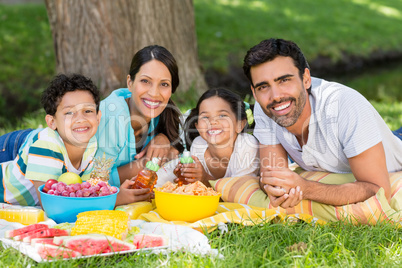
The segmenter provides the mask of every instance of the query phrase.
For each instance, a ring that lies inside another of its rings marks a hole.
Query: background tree
[[[88,0],[84,1],[64,0],[46,0],[46,6],[51,27],[56,57],[56,64],[57,72],[78,72],[90,77],[96,82],[104,96],[113,90],[117,88],[126,86],[126,78],[132,57],[138,50],[145,46],[156,44],[166,47],[175,57],[178,63],[180,78],[180,91],[186,91],[193,87],[199,92],[203,92],[207,87],[198,60],[194,13],[192,0],[154,0],[150,1],[138,0]]]

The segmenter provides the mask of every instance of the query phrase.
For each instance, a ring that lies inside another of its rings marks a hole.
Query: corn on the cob
[[[98,211],[91,211],[79,213],[77,216],[77,220],[74,226],[71,231],[71,235],[77,235],[94,233],[97,234],[103,234],[111,236],[123,240],[127,234],[129,226],[129,215],[124,211],[120,211],[100,210]]]

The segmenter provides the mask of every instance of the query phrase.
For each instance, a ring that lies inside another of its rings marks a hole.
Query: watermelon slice
[[[134,246],[138,249],[145,248],[157,247],[164,246],[168,245],[168,239],[167,237],[163,235],[149,234],[138,234],[134,236],[133,242]]]
[[[24,233],[21,234],[13,237],[13,239],[19,241],[23,241],[24,238],[31,236],[36,233],[45,230],[49,229],[49,227],[40,227],[40,228]]]
[[[32,239],[31,240],[31,246],[35,247],[36,244],[49,244],[56,245],[53,242],[53,238],[34,238]]]
[[[63,239],[62,245],[66,247],[81,253],[83,255],[93,255],[97,254],[113,252],[129,250],[135,249],[134,245],[120,240],[116,238],[109,236],[98,234],[87,234],[85,235],[79,235],[75,236],[67,237]]]
[[[34,231],[40,229],[48,228],[48,226],[44,224],[34,224],[20,228],[12,230],[9,230],[5,232],[5,238],[12,238],[19,235],[29,232]]]
[[[80,253],[70,249],[64,247],[52,245],[50,244],[36,244],[35,248],[38,253],[41,257],[42,259],[61,258],[65,258],[80,257],[81,255]]]
[[[53,240],[53,244],[57,245],[61,245],[63,244],[63,240],[70,237],[71,236],[56,236],[58,237],[54,237]]]
[[[27,236],[23,238],[23,242],[27,242],[30,243],[32,238],[43,238],[59,236],[68,236],[69,234],[67,230],[58,229],[54,228],[50,228],[46,229],[40,230]]]

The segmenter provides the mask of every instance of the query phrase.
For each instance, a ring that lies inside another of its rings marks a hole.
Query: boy
[[[0,177],[0,202],[4,202],[26,206],[36,206],[41,204],[38,187],[44,184],[49,179],[56,179],[65,172],[73,172],[81,176],[89,177],[92,167],[92,160],[97,148],[97,142],[95,136],[101,117],[99,109],[100,98],[98,89],[90,79],[78,74],[67,75],[61,74],[55,77],[43,94],[41,100],[46,113],[47,128],[32,131],[26,139],[16,158],[12,161],[2,163]]]

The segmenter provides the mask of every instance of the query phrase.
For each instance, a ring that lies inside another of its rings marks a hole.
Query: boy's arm
[[[34,187],[35,187],[39,202],[39,204],[42,208],[41,200],[41,197],[39,191],[39,189],[38,189],[40,186],[45,184],[45,182],[39,181],[33,181]]]

